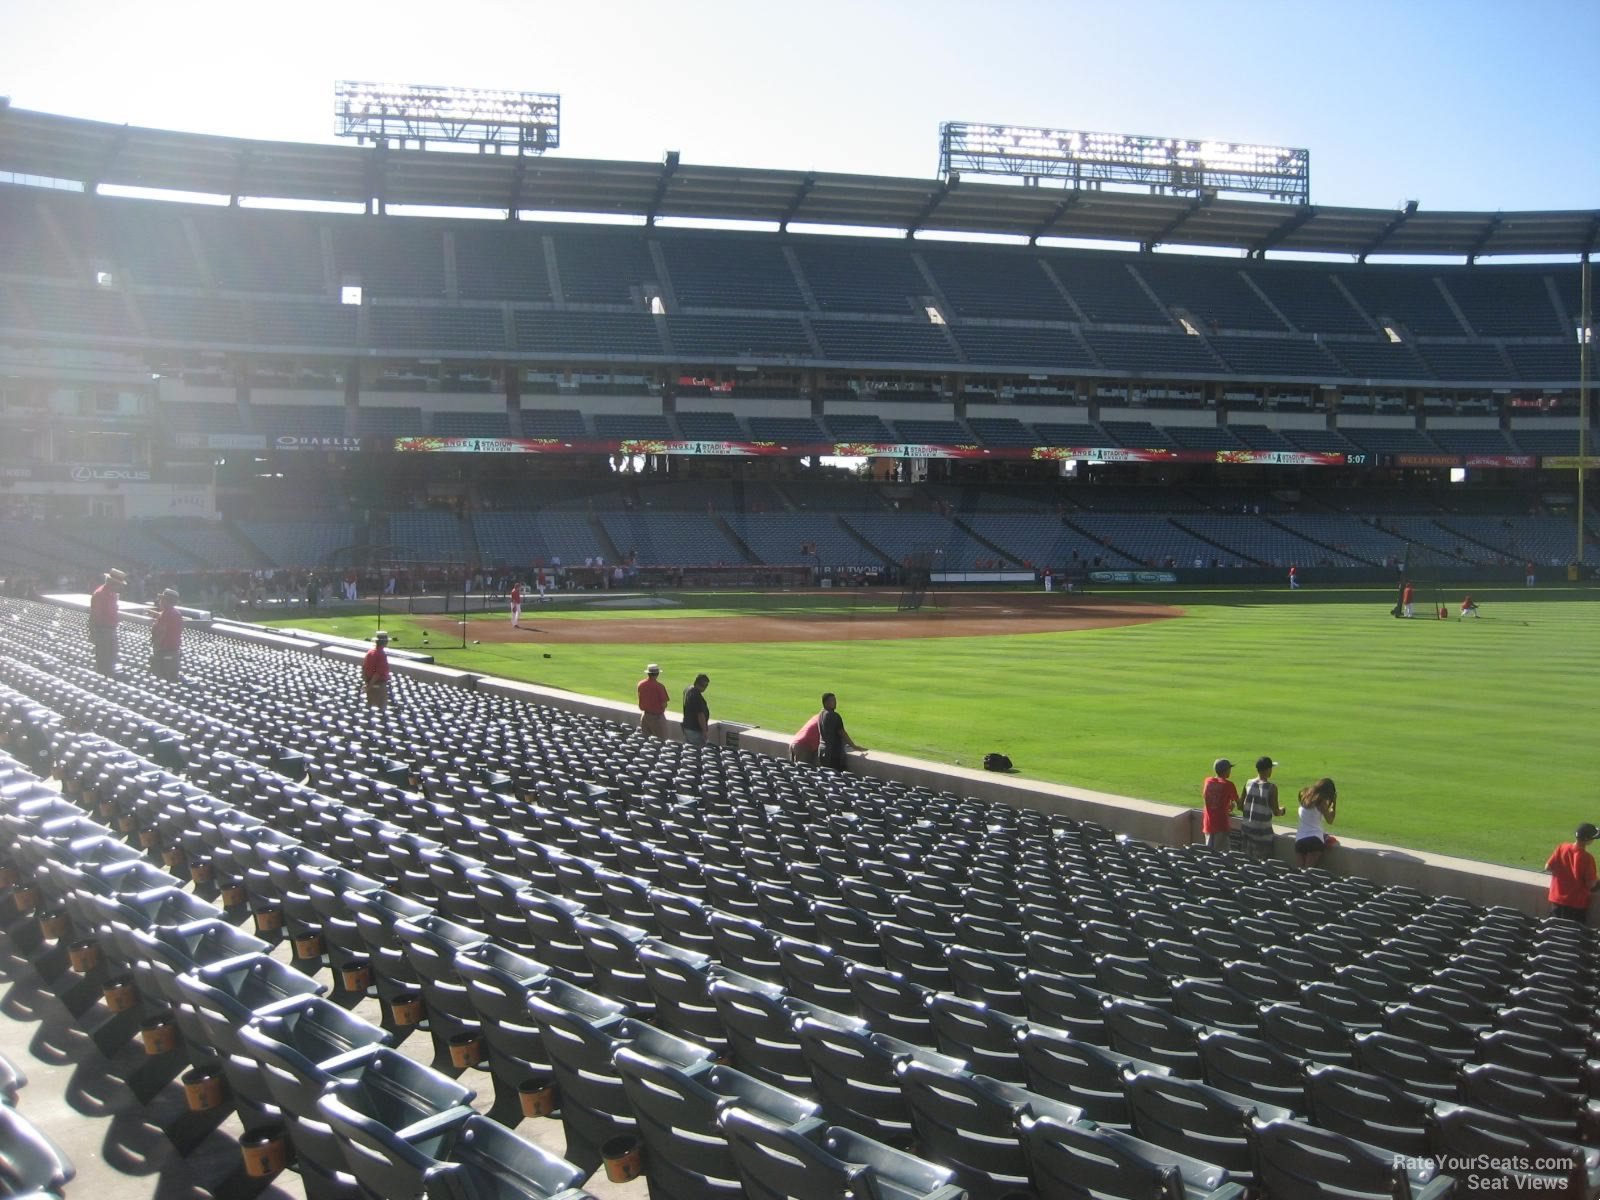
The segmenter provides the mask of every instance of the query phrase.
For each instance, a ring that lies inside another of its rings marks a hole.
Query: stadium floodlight
[[[1042,179],[1062,179],[1068,188],[1143,187],[1156,194],[1189,194],[1205,199],[1225,191],[1299,204],[1309,204],[1309,150],[1216,140],[1197,140],[1009,125],[947,122],[941,124],[940,177],[947,178],[965,172],[1016,177],[1035,187]]]
[[[476,146],[480,152],[511,150],[518,154],[540,154],[559,146],[560,102],[559,94],[422,85],[399,85],[338,81],[335,95],[336,135],[368,143],[404,146],[410,141],[425,150],[429,142]]]

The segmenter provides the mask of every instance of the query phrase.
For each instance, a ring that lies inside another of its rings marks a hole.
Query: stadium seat
[[[1124,1072],[1123,1081],[1132,1118],[1133,1133],[1145,1141],[1226,1169],[1231,1177],[1247,1185],[1253,1182],[1254,1166],[1246,1129],[1253,1116],[1265,1120],[1291,1118],[1290,1110],[1262,1104],[1250,1098],[1233,1095],[1199,1082],[1161,1074]]]
[[[1066,1124],[1048,1117],[1033,1118],[1025,1115],[1018,1120],[1034,1186],[1042,1200],[1143,1200],[1152,1196],[1167,1200],[1242,1200],[1245,1188],[1229,1179],[1224,1169],[1180,1155],[1111,1129],[1085,1123]]]
[[[616,1005],[596,997],[570,994],[562,997],[531,996],[528,1001],[529,1012],[542,1031],[544,1045],[552,1066],[559,1099],[559,1111],[566,1137],[564,1158],[590,1173],[602,1164],[602,1147],[613,1137],[636,1135],[636,1122],[612,1060],[623,1045],[686,1069],[713,1062],[712,1050],[618,1014]]]
[[[43,1133],[11,1106],[0,1106],[0,1185],[8,1195],[20,1197],[29,1194],[57,1195],[76,1176],[76,1169],[64,1153]]]
[[[1167,1067],[1083,1042],[1064,1033],[1032,1025],[1021,1030],[1017,1040],[1030,1091],[1082,1108],[1084,1119],[1099,1125],[1128,1129],[1132,1120],[1122,1080],[1124,1070],[1166,1073]]]
[[[1266,1196],[1274,1200],[1287,1200],[1291,1197],[1370,1198],[1374,1200],[1439,1200],[1455,1194],[1456,1179],[1439,1173],[1427,1160],[1406,1160],[1337,1133],[1290,1120],[1255,1121],[1249,1127],[1258,1178]]]
[[[625,1046],[617,1051],[613,1062],[638,1125],[651,1197],[657,1200],[736,1200],[742,1195],[736,1166],[718,1122],[719,1113],[731,1103],[802,1132],[822,1126],[817,1105],[726,1066],[690,1070]]]
[[[1260,1039],[1224,1030],[1205,1030],[1197,1040],[1204,1082],[1225,1092],[1249,1097],[1261,1103],[1300,1112],[1306,1109],[1302,1061]]]
[[[856,1010],[872,1029],[912,1044],[933,1046],[934,1032],[927,1008],[928,1001],[934,992],[884,967],[851,964],[845,969],[856,1004]]]
[[[339,1069],[317,1103],[318,1116],[338,1134],[349,1172],[372,1200],[421,1193],[423,1177],[465,1121],[472,1117],[472,1091],[388,1048],[382,1048]]]
[[[1514,1194],[1556,1192],[1589,1200],[1600,1198],[1600,1151],[1549,1137],[1532,1125],[1515,1117],[1461,1105],[1436,1115],[1433,1136],[1437,1153],[1456,1162],[1464,1194],[1499,1191]],[[1554,1169],[1554,1163],[1571,1164],[1562,1169]]]
[[[803,1001],[786,995],[780,986],[726,972],[710,984],[709,995],[727,1035],[733,1065],[763,1081],[809,1099],[814,1093],[810,1072],[794,1028],[798,1018],[813,1007]]]
[[[1398,1084],[1383,1076],[1339,1066],[1312,1064],[1306,1071],[1307,1114],[1315,1125],[1402,1156],[1423,1157],[1431,1155],[1429,1121],[1435,1109],[1435,1102],[1412,1095]]]
[[[1356,1069],[1381,1075],[1405,1090],[1423,1098],[1454,1103],[1458,1095],[1459,1062],[1436,1052],[1426,1043],[1380,1030],[1356,1035],[1354,1039]]]
[[[963,1190],[951,1182],[952,1172],[842,1128],[830,1127],[803,1133],[736,1106],[726,1109],[719,1117],[747,1195],[754,1200],[832,1200],[841,1195],[865,1194],[880,1200],[959,1200]]]
[[[1563,1089],[1544,1076],[1495,1063],[1479,1063],[1466,1065],[1461,1072],[1461,1099],[1468,1105],[1519,1118],[1549,1137],[1592,1145],[1600,1140],[1600,1101]]]
[[[1163,1065],[1173,1073],[1187,1078],[1200,1079],[1201,1064],[1196,1040],[1205,1027],[1173,1015],[1169,1010],[1130,1000],[1111,998],[1104,1004],[1103,1009],[1113,1048],[1128,1055]]]
[[[462,1123],[423,1176],[423,1194],[427,1200],[582,1200],[585,1175],[580,1169],[483,1116],[472,1116]]]
[[[1175,1014],[1183,1019],[1216,1029],[1233,1031],[1252,1037],[1261,1036],[1260,1004],[1218,980],[1181,978],[1171,984],[1172,1007]]]
[[[1069,1125],[1081,1120],[1081,1110],[980,1074],[942,1069],[910,1058],[895,1068],[910,1108],[919,1154],[952,1169],[954,1181],[974,1200],[991,1200],[1029,1187],[1028,1166],[1016,1125],[1022,1115],[1051,1117]]]

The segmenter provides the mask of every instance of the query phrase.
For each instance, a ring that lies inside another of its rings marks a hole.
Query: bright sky
[[[669,148],[695,163],[934,177],[940,121],[951,119],[1308,147],[1315,204],[1487,210],[1600,208],[1600,157],[1592,139],[1599,92],[1600,3],[1595,0],[973,0],[677,0],[451,0],[285,0],[249,6],[235,0],[11,1],[0,51],[0,91],[22,108],[156,127],[295,141],[332,141],[335,79],[559,91],[563,102],[562,156],[658,161]]]

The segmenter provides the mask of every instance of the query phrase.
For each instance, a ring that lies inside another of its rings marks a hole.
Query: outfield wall
[[[933,762],[878,751],[850,754],[850,772],[1098,823],[1116,832],[1156,845],[1181,845],[1200,841],[1201,811],[1074,787]],[[1335,874],[1363,876],[1381,885],[1409,887],[1431,895],[1454,895],[1482,905],[1503,905],[1537,917],[1548,914],[1547,877],[1538,873],[1343,837],[1320,865]],[[391,656],[392,673],[524,700],[627,725],[637,725],[639,712],[633,705]],[[342,659],[356,672],[361,655],[346,639],[296,629],[291,636],[265,627],[220,622],[212,627],[218,632],[291,651]],[[737,745],[737,749],[787,759],[790,734],[713,720],[710,739],[717,745]],[[1274,856],[1293,863],[1293,834],[1279,831]],[[669,736],[681,735],[680,713],[667,713]]]

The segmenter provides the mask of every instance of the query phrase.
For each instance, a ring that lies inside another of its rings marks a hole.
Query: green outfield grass
[[[1112,629],[993,637],[827,643],[584,646],[502,645],[432,648],[444,664],[629,702],[646,661],[657,661],[675,698],[698,670],[709,674],[712,717],[792,731],[815,710],[822,690],[835,690],[852,734],[862,745],[976,767],[987,751],[1003,751],[1026,776],[1165,802],[1193,804],[1214,757],[1230,757],[1241,788],[1257,755],[1272,755],[1285,796],[1321,775],[1334,776],[1340,788],[1339,833],[1534,869],[1580,820],[1600,820],[1600,751],[1593,689],[1600,670],[1600,602],[1577,590],[1473,589],[1486,614],[1481,621],[1391,620],[1388,592],[1225,590],[1124,593],[1119,597],[1185,606],[1182,619]],[[562,614],[538,608],[536,623],[650,615],[686,619],[894,602],[893,594],[816,595],[680,595],[680,608]],[[286,622],[364,637],[374,629],[369,616]],[[407,649],[420,645],[420,625],[387,613],[382,620]]]

